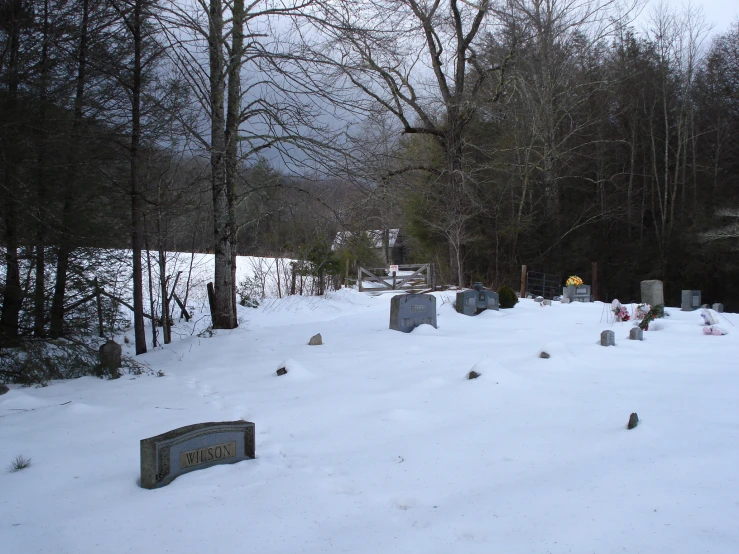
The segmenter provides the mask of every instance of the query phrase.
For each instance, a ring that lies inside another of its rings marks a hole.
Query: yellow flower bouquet
[[[566,286],[579,286],[583,284],[583,283],[582,279],[577,276],[571,276],[567,279],[566,284]]]

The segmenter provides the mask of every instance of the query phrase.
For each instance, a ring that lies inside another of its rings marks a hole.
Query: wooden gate
[[[357,280],[359,292],[374,292],[378,293],[397,290],[412,291],[424,290],[435,287],[435,280],[433,263],[424,264],[407,264],[398,266],[398,272],[412,272],[407,275],[397,275],[394,271],[391,275],[390,269],[386,267],[380,268],[366,268],[359,266]],[[363,282],[370,282],[373,286],[364,287]]]

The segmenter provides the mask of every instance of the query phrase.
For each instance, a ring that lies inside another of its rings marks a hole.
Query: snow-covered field
[[[652,325],[643,342],[627,341],[630,323],[613,323],[603,303],[541,306],[525,299],[513,309],[467,317],[453,311],[451,293],[436,293],[439,329],[423,326],[408,335],[388,329],[390,295],[373,297],[344,289],[325,298],[294,297],[268,301],[255,310],[240,308],[242,327],[207,338],[192,334],[140,358],[165,376],[142,375],[109,382],[89,377],[40,388],[13,388],[0,398],[0,464],[7,465],[17,454],[32,458],[32,466],[16,473],[0,472],[0,551],[10,553],[134,553],[231,552],[263,554],[324,553],[737,553],[739,544],[739,315],[726,313],[720,324],[729,335],[704,336],[699,313],[668,309],[670,316]],[[257,459],[188,473],[160,490],[139,488],[139,440],[188,424],[241,419],[255,422]],[[600,347],[599,336],[602,329],[615,329],[617,347]],[[631,412],[638,412],[641,424],[630,432],[624,428]],[[292,372],[277,378],[275,370],[288,359]],[[325,345],[307,346],[309,338],[320,331]],[[483,377],[468,382],[464,376],[474,367]]]

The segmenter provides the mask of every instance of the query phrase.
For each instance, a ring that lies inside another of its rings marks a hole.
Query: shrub
[[[518,301],[518,297],[513,289],[508,286],[502,285],[498,291],[500,308],[506,309],[513,308]]]
[[[236,292],[239,297],[239,301],[240,305],[251,308],[257,308],[259,305],[260,286],[255,278],[246,277],[238,284]]]
[[[17,472],[23,469],[30,467],[31,463],[31,459],[26,457],[22,455],[18,455],[11,463],[8,467],[8,471],[12,473]]]

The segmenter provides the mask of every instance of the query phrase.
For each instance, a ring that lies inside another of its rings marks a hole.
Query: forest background
[[[213,328],[237,327],[235,255],[251,255],[300,260],[300,271],[317,276],[355,274],[357,265],[384,265],[365,230],[401,229],[407,262],[434,262],[441,282],[467,286],[477,280],[494,289],[507,283],[517,289],[522,265],[564,278],[574,273],[591,283],[591,262],[598,262],[598,297],[637,300],[642,279],[663,279],[668,305],[678,305],[681,289],[702,289],[704,302],[723,302],[728,310],[739,309],[739,177],[739,20],[713,33],[698,7],[632,4],[607,0],[379,0],[375,1],[199,0],[3,0],[0,4],[0,228],[3,258],[1,348],[14,347],[28,338],[57,338],[71,334],[76,307],[118,277],[100,248],[132,251],[128,264],[133,286],[124,300],[134,308],[137,352],[144,352],[144,299],[152,298],[152,263],[161,288],[159,313],[169,313],[176,277],[167,267],[169,251],[215,253]],[[349,231],[354,239],[332,249],[338,231]],[[143,277],[148,265],[150,291],[145,295]]]

